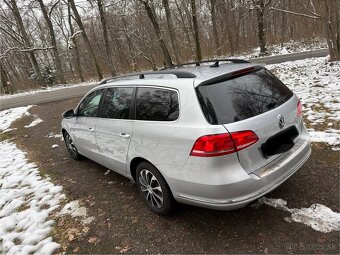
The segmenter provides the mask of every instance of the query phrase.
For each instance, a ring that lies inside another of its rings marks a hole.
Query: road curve
[[[28,95],[24,95],[1,99],[0,104],[0,110],[4,110],[10,108],[28,105],[44,103],[50,102],[82,96],[88,91],[100,83],[95,83],[93,84],[75,87],[68,87],[56,90],[39,92],[39,93]],[[304,52],[296,53],[274,56],[259,58],[252,59],[249,61],[256,63],[275,64],[290,61],[298,60],[315,57],[322,57],[327,56],[329,50],[325,49],[319,49],[321,50],[316,50]]]

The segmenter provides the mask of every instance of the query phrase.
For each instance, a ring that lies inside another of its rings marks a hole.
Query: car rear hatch
[[[232,136],[237,132],[249,130],[255,133],[259,140],[248,147],[237,151],[240,163],[245,170],[250,173],[262,167],[293,147],[294,143],[298,140],[302,126],[301,111],[299,100],[282,82],[267,70],[261,67],[255,67],[237,71],[218,80],[215,77],[213,82],[206,81],[202,83],[196,89],[199,100],[203,111],[208,121],[212,124],[223,125]]]

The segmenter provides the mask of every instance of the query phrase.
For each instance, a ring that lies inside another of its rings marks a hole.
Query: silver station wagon
[[[62,130],[67,148],[72,158],[77,160],[84,156],[135,181],[145,204],[156,213],[163,215],[171,213],[176,206],[176,202],[214,209],[225,210],[240,208],[268,193],[284,182],[298,170],[308,158],[311,152],[308,133],[303,123],[300,99],[278,79],[264,67],[242,60],[229,59],[190,63],[159,71],[133,74],[106,79],[97,87],[88,92],[75,109],[63,113]]]

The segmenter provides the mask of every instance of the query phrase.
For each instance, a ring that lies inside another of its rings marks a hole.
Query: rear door
[[[107,89],[103,100],[101,112],[96,124],[96,137],[103,164],[107,167],[116,171],[122,174],[126,173],[127,154],[133,130],[133,107],[134,87],[112,87]]]
[[[259,138],[258,142],[238,152],[239,161],[243,167],[248,173],[252,172],[265,165],[277,157],[285,151],[290,150],[289,146],[295,142],[298,138],[302,123],[301,118],[297,116],[297,107],[299,100],[281,81],[264,68],[228,79],[218,83],[205,86],[200,86],[197,88],[202,107],[202,109],[206,108],[205,112],[208,120],[214,124],[223,124],[229,133],[246,130],[252,130]]]

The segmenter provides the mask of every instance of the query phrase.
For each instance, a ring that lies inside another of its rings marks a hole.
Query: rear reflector
[[[302,105],[300,99],[299,99],[297,107],[297,116],[300,117],[302,116]]]
[[[259,138],[257,136],[253,131],[242,131],[238,132],[228,133],[223,134],[209,135],[203,136],[197,139],[191,151],[190,155],[192,156],[207,157],[211,157],[224,155],[233,153],[241,150],[257,142]]]

